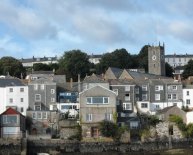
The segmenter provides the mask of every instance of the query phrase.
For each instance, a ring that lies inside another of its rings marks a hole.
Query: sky
[[[138,54],[141,48],[145,45],[156,45],[165,43],[165,54],[186,54],[184,53],[193,54],[193,5],[192,0],[118,0],[0,0],[0,57],[7,56],[18,58],[44,57],[61,56],[67,51],[78,49],[88,54],[102,54],[107,52],[111,52],[117,49],[125,48],[130,54]]]

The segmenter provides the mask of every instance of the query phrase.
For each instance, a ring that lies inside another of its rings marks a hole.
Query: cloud
[[[11,29],[15,31],[19,34],[27,38],[38,39],[48,37],[52,37],[56,35],[56,29],[48,22],[39,16],[38,13],[33,10],[29,8],[25,8],[17,5],[11,1],[7,0],[3,0],[1,1],[0,10],[0,21],[9,26],[10,28]]]
[[[8,55],[9,57],[9,55],[16,56],[19,54],[21,54],[23,52],[24,48],[17,43],[12,40],[14,39],[10,36],[7,35],[0,38],[0,56]]]

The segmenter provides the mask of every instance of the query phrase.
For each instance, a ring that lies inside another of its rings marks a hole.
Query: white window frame
[[[38,84],[34,84],[34,90],[38,90]]]
[[[20,88],[20,92],[24,92],[24,88]]]
[[[147,94],[142,94],[142,98],[143,102],[145,100],[147,100]]]
[[[123,110],[132,110],[132,104],[131,103],[123,103]],[[128,106],[128,105],[130,105]],[[129,108],[128,108],[129,107]]]
[[[130,86],[128,85],[125,86],[125,91],[130,91]]]
[[[172,85],[172,90],[177,90],[177,85]]]
[[[9,103],[13,103],[13,98],[9,98]]]
[[[47,119],[47,112],[42,112],[42,119]]]
[[[42,119],[42,113],[41,112],[37,112],[37,119]],[[41,114],[39,115],[39,114]],[[40,117],[39,117],[40,116]]]
[[[142,85],[142,91],[147,91],[147,85]]]
[[[98,97],[102,97],[103,98],[103,102],[101,103],[93,103],[93,98],[95,98],[95,96],[93,97],[87,97],[86,100],[87,104],[97,104],[95,105],[100,104],[101,105],[105,104],[109,104],[109,98],[110,97],[100,96],[96,96],[96,99]],[[105,102],[105,98],[106,100],[107,98],[108,102]],[[90,101],[91,102],[88,102],[88,98]]]
[[[41,101],[41,94],[35,94],[35,101],[37,102]],[[39,96],[39,99],[37,99],[37,96]]]
[[[190,99],[186,99],[186,105],[190,105]]]
[[[23,103],[24,102],[24,98],[20,98],[20,102]]]
[[[32,114],[32,118],[35,119],[37,118],[36,112],[33,112]]]
[[[86,114],[86,122],[92,122],[93,117],[92,114]]]
[[[112,114],[110,113],[105,113],[105,120],[107,120],[111,121],[112,119]]]
[[[155,100],[158,101],[160,100],[160,94],[155,94]]]
[[[41,84],[41,90],[44,90],[45,89],[45,85],[43,84]]]
[[[148,103],[141,103],[141,108],[143,109],[148,108]]]
[[[55,102],[55,98],[52,97],[51,100],[51,102]]]
[[[9,92],[12,93],[13,92],[13,88],[9,88]]]
[[[125,101],[130,101],[130,96],[130,93],[129,93],[125,94],[125,96]],[[128,94],[129,94],[128,96],[126,96]]]
[[[55,89],[51,89],[51,94],[55,94]]]

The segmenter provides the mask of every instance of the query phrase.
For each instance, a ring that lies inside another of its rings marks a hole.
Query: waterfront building
[[[26,115],[26,111],[28,107],[28,86],[22,83],[21,80],[16,78],[10,77],[1,76],[0,81],[0,113],[4,112],[7,108],[11,107],[19,112],[25,116]]]

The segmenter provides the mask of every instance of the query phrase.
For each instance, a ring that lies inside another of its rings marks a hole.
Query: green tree
[[[89,58],[87,54],[79,50],[71,50],[73,51],[68,51],[64,53],[64,55],[60,58],[59,63],[59,67],[58,71],[62,73],[62,72],[66,74],[67,78],[67,79],[72,78],[75,80],[77,80],[77,75],[80,74],[81,78],[85,77],[85,75],[89,73],[89,69],[90,65]]]
[[[99,64],[96,67],[97,73],[104,73],[107,69],[109,67],[126,68],[131,68],[133,67],[133,63],[132,56],[128,53],[126,49],[122,48],[123,49],[117,49],[111,53],[107,53],[103,55],[101,59]]]
[[[110,137],[115,138],[117,135],[118,130],[118,126],[114,123],[110,121],[105,120],[101,122],[100,125],[100,130],[103,136],[108,137]]]
[[[138,66],[135,68],[144,68],[147,73],[148,71],[148,47],[151,47],[148,45],[146,45],[142,47],[137,57],[136,58],[137,60],[136,61],[138,62]]]
[[[34,71],[48,71],[52,70],[50,66],[46,64],[40,63],[35,63],[33,66]]]
[[[173,73],[174,71],[171,65],[169,65],[166,61],[165,66],[165,70],[167,78],[168,77],[173,77]]]
[[[182,74],[183,78],[186,79],[190,76],[193,76],[193,60],[190,60],[187,65],[184,66],[184,72]]]
[[[21,62],[18,60],[12,57],[2,57],[0,60],[0,73],[1,75],[5,75],[10,74],[8,75],[16,77],[21,78],[21,73],[23,77],[26,75],[26,71]]]

